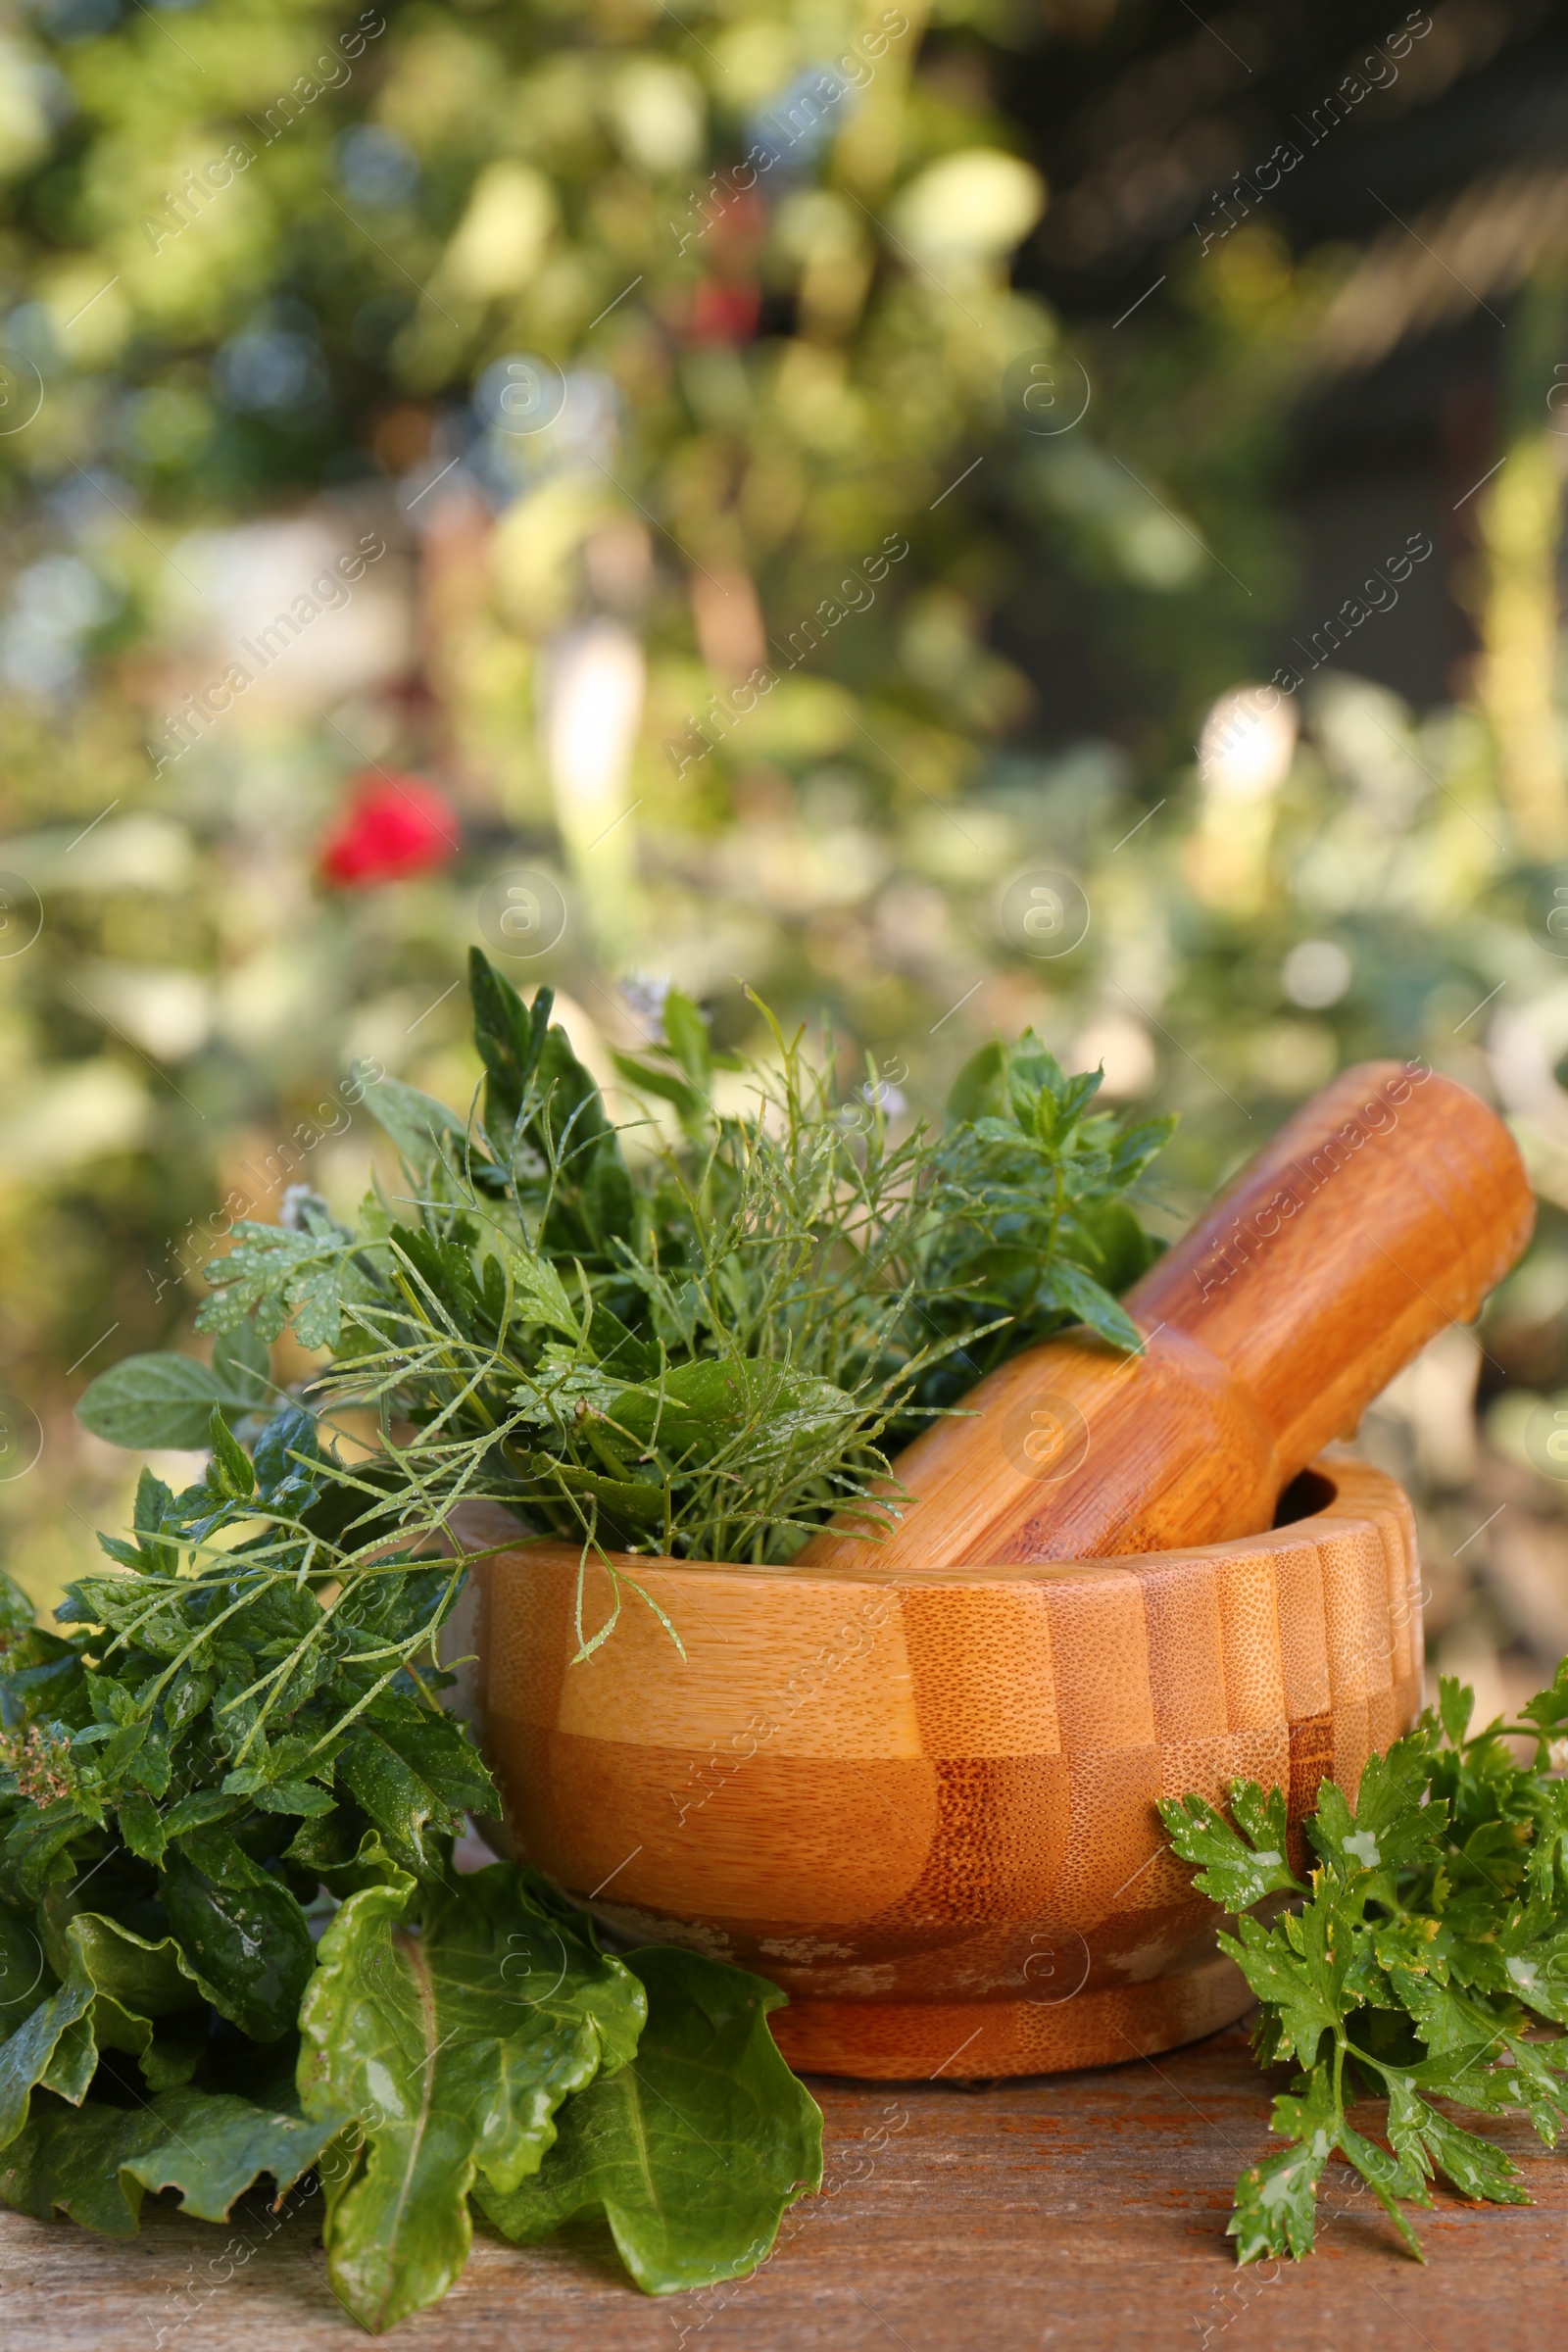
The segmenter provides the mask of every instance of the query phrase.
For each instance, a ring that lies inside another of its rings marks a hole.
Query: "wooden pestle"
[[[1272,1524],[1280,1492],[1332,1438],[1351,1435],[1371,1398],[1447,1323],[1473,1319],[1485,1296],[1517,1259],[1533,1232],[1534,1200],[1516,1146],[1498,1117],[1467,1089],[1418,1063],[1378,1062],[1348,1069],[1310,1101],[1242,1171],[1209,1212],[1148,1272],[1123,1302],[1147,1340],[1143,1352],[1127,1357],[1081,1331],[1025,1351],[987,1377],[961,1402],[967,1417],[937,1420],[893,1464],[896,1479],[916,1499],[885,1541],[825,1530],[799,1553],[796,1566],[902,1573],[1157,1551],[1259,1533]]]

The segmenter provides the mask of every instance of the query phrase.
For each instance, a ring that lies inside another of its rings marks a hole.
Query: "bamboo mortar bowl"
[[[1331,1453],[1295,1482],[1269,1534],[1151,1554],[957,1571],[861,1570],[798,1571],[628,1558],[624,1562],[680,1630],[684,1661],[651,1611],[628,1597],[614,1633],[590,1659],[573,1665],[577,1546],[529,1540],[477,1564],[446,1652],[477,1651],[458,1697],[478,1728],[508,1810],[494,1835],[624,1936],[685,1943],[758,1971],[792,1996],[771,2022],[781,2048],[798,2070],[863,2077],[999,2077],[1099,2065],[1179,2046],[1239,2018],[1252,1996],[1213,1942],[1218,1917],[1166,1847],[1153,1799],[1198,1790],[1218,1803],[1236,1775],[1286,1788],[1298,1864],[1305,1857],[1299,1825],[1325,1776],[1354,1794],[1365,1760],[1412,1723],[1422,1703],[1420,1592],[1413,1518],[1401,1490],[1368,1466]],[[460,1530],[467,1546],[506,1540],[503,1514],[472,1511]],[[604,1570],[589,1570],[585,1622],[598,1624],[611,1596]]]

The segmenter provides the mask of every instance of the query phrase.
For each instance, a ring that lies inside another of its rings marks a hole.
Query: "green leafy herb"
[[[253,1323],[243,1322],[217,1342],[211,1366],[191,1357],[170,1353],[126,1358],[95,1381],[77,1411],[83,1426],[108,1442],[129,1447],[197,1449],[207,1445],[215,1406],[231,1418],[270,1410],[274,1398],[267,1348]]]
[[[201,2220],[225,2221],[236,2198],[266,2175],[281,2196],[319,2159],[339,2127],[327,2129],[231,2094],[175,2088],[131,2107],[41,2096],[24,2130],[0,2150],[0,2200],[46,2221],[60,2210],[83,2225],[116,2236],[134,2233],[143,2193],[178,2188],[181,2210]]]
[[[1241,2262],[1312,2250],[1318,2182],[1338,2152],[1386,2210],[1409,2252],[1421,2253],[1400,2202],[1427,2205],[1434,2173],[1473,2199],[1528,2203],[1515,2165],[1491,2142],[1453,2122],[1438,2101],[1491,2117],[1523,2112],[1549,2147],[1568,2121],[1568,2040],[1538,2038],[1543,2026],[1568,2027],[1568,1784],[1550,1771],[1552,1743],[1568,1733],[1568,1659],[1511,1728],[1500,1719],[1468,1736],[1473,1693],[1444,1677],[1440,1709],[1364,1769],[1354,1807],[1328,1782],[1305,1828],[1317,1860],[1303,1881],[1288,1861],[1284,1796],[1235,1782],[1229,1822],[1197,1795],[1159,1806],[1176,1852],[1198,1868],[1196,1886],[1234,1913],[1295,1899],[1269,1926],[1249,1915],[1218,1940],[1240,1966],[1262,2007],[1254,2044],[1261,2063],[1293,2062],[1303,2071],[1275,2102],[1271,2128],[1289,2144],[1240,2178],[1230,2227]],[[1358,2095],[1386,2100],[1386,2148],[1350,2127],[1348,2110]],[[1533,1760],[1519,1763],[1509,1741],[1531,1738]]]

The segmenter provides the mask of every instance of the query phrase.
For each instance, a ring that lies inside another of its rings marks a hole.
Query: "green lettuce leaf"
[[[324,1935],[301,2014],[300,2095],[305,2114],[323,2123],[353,2121],[349,2163],[328,2186],[324,2239],[333,2288],[360,2324],[376,2332],[443,2295],[463,2271],[472,2234],[467,2195],[477,2177],[506,2191],[536,2168],[555,2137],[555,2110],[603,2069],[623,2068],[634,2052],[646,2010],[642,1986],[619,1962],[597,1953],[531,1900],[520,1871],[498,1864],[439,1888],[422,1886],[423,1929],[410,1927],[416,1887],[408,1876],[351,1894]]]
[[[64,1921],[45,1908],[42,1938],[33,1936],[34,1977],[27,1993],[33,2004],[0,2046],[0,2149],[16,2138],[26,2124],[31,2093],[41,2085],[74,2105],[86,2097],[101,2052],[109,2048],[134,2056],[153,2090],[169,2090],[188,2082],[208,2044],[208,2002],[217,1998],[172,1936],[154,1944],[101,1914],[82,1912]]]
[[[266,2174],[282,2193],[318,2161],[340,2129],[342,2120],[311,2121],[232,2095],[179,2087],[163,2092],[146,2105],[125,2109],[91,2101],[77,2107],[42,2092],[24,2129],[0,2154],[0,2201],[46,2221],[61,2209],[83,2225],[120,2237],[135,2233],[143,2194],[173,2187],[181,2192],[181,2210],[203,2220],[224,2221],[237,2197]]]
[[[652,1946],[627,1955],[626,1965],[648,1989],[648,2022],[633,2061],[613,2075],[603,2074],[562,2113],[558,2143],[540,2171],[509,2191],[481,2181],[474,2194],[482,2212],[514,2242],[536,2243],[577,2213],[602,2210],[631,2277],[649,2294],[675,2293],[743,2275],[766,2257],[787,2205],[821,2180],[821,2115],[813,2100],[788,2070],[765,2020],[787,1998],[775,1985],[723,1963],[684,1950]]]
[[[45,2082],[75,2101],[84,2096],[98,2058],[88,2019],[95,1993],[83,1968],[77,1967],[66,1984],[56,1985],[0,2046],[0,2149],[15,2139],[26,2124],[32,2091]]]

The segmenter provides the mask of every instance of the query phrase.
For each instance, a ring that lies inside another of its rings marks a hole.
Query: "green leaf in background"
[[[561,2116],[558,2142],[538,2173],[507,2193],[481,2182],[475,2199],[488,2218],[514,2242],[537,2243],[578,2212],[602,2210],[632,2278],[649,2294],[703,2287],[750,2272],[770,2250],[784,2210],[797,2196],[820,2186],[821,2113],[781,2058],[765,2020],[787,1997],[765,1981],[703,1955],[654,1946],[629,1954],[626,1963],[648,1989],[648,2020],[634,2060],[614,2075],[601,2075]]]
[[[442,1102],[407,1083],[388,1076],[378,1082],[372,1094],[367,1094],[366,1105],[414,1169],[425,1168],[439,1154],[445,1142],[455,1142],[461,1155],[467,1134],[466,1122]]]
[[[416,1888],[409,1878],[352,1894],[324,1934],[301,2014],[300,2096],[306,2115],[342,2130],[346,2118],[361,2128],[352,2165],[329,2189],[324,2237],[333,2288],[360,2323],[375,2332],[444,2294],[463,2270],[472,2233],[467,2197],[477,2176],[506,2191],[536,2167],[555,2137],[555,2111],[603,2068],[623,2068],[635,2049],[645,2011],[642,1987],[621,1963],[593,1951],[561,1920],[533,1904],[520,1871],[499,1863],[439,1889],[425,1887],[423,1928],[411,1926]]]
[[[32,1599],[14,1579],[0,1570],[0,1636],[26,1632],[33,1627],[37,1607]]]
[[[94,1380],[76,1406],[76,1419],[92,1434],[123,1447],[198,1449],[208,1446],[210,1418],[215,1407],[236,1416],[265,1409],[271,1399],[265,1346],[257,1337],[253,1323],[241,1322],[216,1346],[212,1365],[180,1354],[150,1354],[126,1358]]]
[[[668,1052],[694,1085],[706,1094],[710,1090],[714,1061],[709,1026],[696,1003],[680,989],[670,988],[665,996],[662,1008],[662,1030]]]
[[[265,2175],[282,2195],[326,2150],[341,2123],[313,2122],[225,2093],[175,2087],[130,2110],[91,2100],[77,2107],[41,2093],[24,2130],[0,2152],[0,2201],[45,2221],[60,2209],[84,2226],[121,2237],[135,2233],[143,2194],[174,2187],[181,2192],[180,2211],[211,2222],[225,2221],[235,2200]]]

